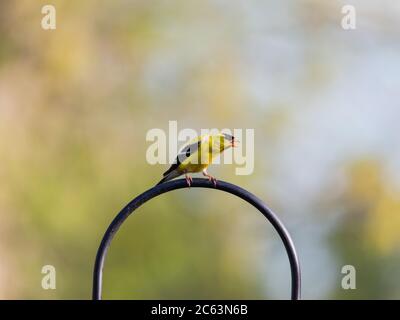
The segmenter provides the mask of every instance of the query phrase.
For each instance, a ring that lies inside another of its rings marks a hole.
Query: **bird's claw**
[[[188,187],[190,188],[193,181],[192,177],[187,175],[185,177]]]
[[[216,178],[212,176],[208,176],[208,180],[211,182],[213,182],[215,188],[217,185],[217,179]]]

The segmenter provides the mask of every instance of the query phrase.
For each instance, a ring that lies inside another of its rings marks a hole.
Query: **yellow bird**
[[[184,174],[189,187],[191,186],[192,181],[192,177],[187,174],[189,173],[194,173],[202,171],[203,175],[205,176],[216,185],[216,178],[207,173],[207,167],[212,163],[213,159],[225,150],[231,147],[235,147],[238,141],[233,136],[226,133],[219,133],[214,135],[206,134],[198,137],[192,140],[180,150],[174,162],[168,170],[163,174],[163,178],[157,185],[175,178]]]

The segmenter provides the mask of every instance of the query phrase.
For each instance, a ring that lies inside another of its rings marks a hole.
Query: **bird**
[[[216,188],[217,182],[216,178],[207,172],[207,168],[212,162],[214,158],[229,148],[237,146],[237,139],[233,136],[227,133],[220,133],[214,134],[205,134],[197,137],[190,141],[179,150],[174,162],[167,171],[164,172],[163,177],[157,184],[158,185],[175,178],[184,175],[189,188],[193,181],[189,173],[201,172],[208,180],[213,182],[213,183]]]

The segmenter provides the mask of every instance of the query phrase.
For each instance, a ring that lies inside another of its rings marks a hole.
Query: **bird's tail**
[[[171,172],[162,178],[156,185],[158,185],[162,183],[166,182],[175,178],[181,175],[182,174],[176,171],[173,171]]]

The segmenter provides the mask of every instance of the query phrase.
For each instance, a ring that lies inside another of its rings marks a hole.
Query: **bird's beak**
[[[239,141],[235,139],[232,141],[231,142],[231,147],[237,147],[237,144],[241,141]]]

